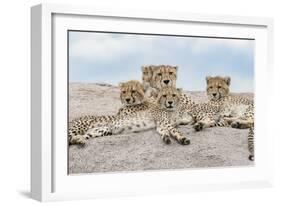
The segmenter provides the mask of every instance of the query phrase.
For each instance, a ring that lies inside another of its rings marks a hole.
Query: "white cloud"
[[[253,42],[251,41],[240,40],[222,39],[196,38],[174,37],[172,41],[168,41],[166,36],[158,36],[136,35],[123,35],[115,34],[93,33],[78,33],[74,32],[75,37],[70,42],[70,56],[80,58],[86,59],[90,61],[101,60],[110,60],[117,59],[125,55],[131,55],[136,53],[140,55],[144,55],[153,51],[160,53],[163,52],[169,52],[173,48],[181,49],[184,48],[189,49],[192,53],[199,54],[213,50],[221,46],[230,48],[238,52],[248,52],[252,47]]]
[[[205,76],[210,75],[227,75],[232,77],[232,91],[240,92],[241,91],[253,91],[253,77],[245,74],[248,69],[253,70],[252,66],[247,64],[241,67],[240,61],[252,59],[253,55],[254,41],[223,39],[173,37],[175,38],[171,39],[170,37],[160,36],[111,34],[97,33],[75,32],[70,35],[70,62],[72,71],[75,71],[71,77],[77,81],[83,81],[83,78],[94,83],[97,79],[100,81],[108,81],[108,75],[111,74],[111,81],[114,83],[128,79],[141,79],[140,66],[144,64],[171,64],[179,66],[181,78],[178,79],[178,86],[182,87],[189,90],[205,90]],[[216,53],[221,56],[216,62],[209,58]],[[96,71],[103,71],[101,75],[96,75]],[[127,61],[120,61],[123,57]],[[228,47],[230,52],[226,53]],[[74,76],[78,73],[82,75]],[[236,53],[242,55],[237,56]]]
[[[144,53],[147,51],[151,51],[155,47],[158,42],[156,38],[147,36],[143,37],[144,36],[137,36],[137,35],[132,38],[132,36],[124,35],[119,35],[115,37],[113,35],[109,34],[84,33],[83,33],[74,39],[76,40],[70,42],[70,56],[75,57],[92,60],[90,59],[106,60],[110,60],[118,58],[124,55],[132,54],[137,52],[140,53]]]
[[[246,53],[250,51],[249,50],[253,48],[254,41],[245,40],[229,39],[219,39],[211,38],[213,39],[207,38],[193,38],[190,42],[190,49],[191,47],[193,53],[198,54],[205,53],[216,48],[223,47],[230,48],[235,51],[240,52]]]

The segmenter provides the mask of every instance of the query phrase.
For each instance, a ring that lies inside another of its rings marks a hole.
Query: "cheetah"
[[[146,98],[155,97],[157,92],[156,93],[156,89],[151,86],[151,84],[154,68],[155,70],[156,66],[152,65],[148,66],[143,66],[141,67],[142,71],[142,80],[145,93]]]
[[[88,116],[83,116],[72,121],[69,125],[68,134],[69,144],[77,144],[84,145],[85,143],[85,138],[82,137],[89,128],[105,126],[116,119],[116,115],[100,116],[94,116],[86,115]],[[121,83],[119,84],[120,92],[120,99],[123,106],[125,108],[143,103],[144,101],[144,91],[143,87],[139,82],[135,80],[132,80],[125,83]],[[126,115],[126,111],[122,108],[117,112],[117,115],[121,116],[122,115]]]
[[[230,77],[223,77],[217,76],[213,77],[207,76],[206,78],[207,88],[206,90],[209,101],[205,103],[193,104],[185,104],[181,110],[189,113],[193,118],[195,123],[193,127],[196,131],[200,131],[205,128],[216,126],[237,128],[242,129],[249,129],[248,140],[249,160],[254,161],[254,102],[249,99],[244,97],[231,94],[229,90],[231,79]]]
[[[254,110],[253,101],[241,96],[236,96],[229,93],[230,77],[221,77],[218,76],[214,77],[206,77],[207,87],[207,94],[209,101],[204,103],[200,103],[184,104],[182,110],[189,113],[193,118],[195,123],[193,128],[197,131],[200,131],[205,128],[216,126],[223,126],[221,127],[230,126],[236,128],[244,129],[249,128],[253,125],[253,112]]]
[[[209,104],[218,108],[219,117],[217,121],[218,126],[224,125],[230,126],[233,128],[245,129],[249,129],[248,140],[249,160],[254,161],[254,102],[247,98],[233,95],[229,93],[229,89],[231,78],[229,77],[222,77],[218,76],[212,77],[206,77],[207,87],[207,94],[209,98]],[[199,127],[199,130],[203,128],[205,123],[199,122],[197,125],[197,130]],[[210,119],[209,124],[210,122],[214,123],[215,119]]]
[[[226,121],[231,127],[235,128],[244,129],[252,127],[254,123],[254,104],[253,100],[240,96],[229,93],[229,89],[231,78],[229,77],[219,77],[221,76],[211,77],[206,77],[207,87],[207,95],[209,99],[209,104],[219,106],[220,110],[220,117],[222,121]]]
[[[171,144],[171,138],[175,138],[180,144],[186,145],[190,144],[190,140],[184,136],[176,127],[178,119],[177,109],[179,102],[181,91],[173,87],[168,87],[161,89],[157,96],[156,102],[147,101],[143,101],[138,104],[127,105],[120,109],[116,115],[111,117],[107,123],[99,122],[100,118],[93,117],[93,124],[88,124],[87,128],[83,128],[83,134],[79,134],[79,139],[83,139],[83,144],[86,139],[105,136],[118,134],[139,132],[151,129],[156,129],[157,133],[159,133],[163,141],[167,144]],[[144,88],[140,82],[134,81],[139,86],[135,88],[141,91],[132,90],[129,83],[123,83],[121,86],[121,93],[120,97],[122,102],[127,102],[126,97],[130,96],[128,93],[134,94],[139,93],[144,94]],[[70,129],[71,133],[73,133],[73,129]]]
[[[195,104],[186,103],[180,108],[180,112],[185,113],[189,113],[192,117],[195,123],[193,127],[196,131],[200,131],[205,128],[216,126],[225,127],[229,127],[241,129],[249,129],[248,140],[249,160],[254,161],[254,102],[247,98],[240,96],[234,95],[229,92],[229,88],[231,80],[231,77],[222,77],[218,76],[212,77],[206,77],[207,89],[206,89],[209,100],[208,102]]]

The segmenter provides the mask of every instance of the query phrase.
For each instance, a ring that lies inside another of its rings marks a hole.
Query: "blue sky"
[[[207,75],[215,75],[230,76],[232,81],[231,90],[235,92],[252,92],[254,88],[254,40],[221,39],[217,38],[182,37],[147,35],[123,34],[84,32],[71,31],[69,34],[69,82],[95,83],[104,82],[116,85],[120,82],[123,82],[132,79],[141,80],[141,65],[160,64],[178,65],[178,75],[177,86],[186,90],[199,91],[204,91],[206,86],[205,79]]]

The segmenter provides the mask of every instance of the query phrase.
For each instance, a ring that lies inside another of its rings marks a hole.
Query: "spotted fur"
[[[254,161],[254,126],[253,126],[251,127],[250,127],[248,135],[248,149],[250,154],[249,155],[249,160]]]
[[[249,129],[248,138],[248,149],[250,154],[249,156],[249,160],[254,160],[254,102],[244,97],[238,96],[233,95],[229,93],[229,89],[231,78],[229,77],[221,77],[217,76],[215,77],[206,77],[207,87],[207,94],[210,100],[209,103],[211,105],[217,105],[219,108],[219,119],[217,122],[218,124],[223,123],[223,127],[224,125],[230,126],[234,128],[245,129]]]
[[[223,77],[217,76],[215,77],[206,77],[207,87],[207,94],[210,100],[209,103],[212,105],[218,105],[220,109],[219,111],[220,119],[230,125],[231,127],[236,128],[244,129],[249,128],[254,124],[254,105],[253,101],[247,98],[229,93],[229,88],[231,79],[228,77]]]
[[[86,139],[85,139],[84,135],[89,129],[90,128],[106,126],[112,122],[116,121],[116,115],[113,115],[109,116],[83,116],[74,120],[70,122],[68,132],[69,144],[81,144],[81,145],[85,144]],[[141,85],[138,81],[132,80],[127,82],[119,84],[120,90],[120,99],[124,107],[124,108],[119,109],[119,110],[117,114],[119,116],[126,116],[128,111],[125,108],[132,106],[138,105],[144,102],[144,90],[142,84]]]
[[[123,116],[117,116],[115,121],[107,126],[103,127],[96,127],[89,130],[86,135],[89,138],[105,136],[109,134],[116,134],[136,132],[144,131],[145,130],[155,128],[162,138],[166,144],[171,144],[171,138],[175,138],[179,143],[185,145],[190,144],[190,140],[188,138],[184,137],[182,133],[176,128],[178,119],[178,109],[181,92],[175,88],[171,87],[167,87],[162,89],[157,96],[156,102],[146,101],[138,105],[132,106],[128,108],[123,108],[126,112],[127,115]]]
[[[189,144],[190,140],[182,135],[182,134],[176,127],[178,119],[178,109],[181,93],[181,91],[171,87],[167,87],[160,90],[158,94],[155,102],[149,101],[141,101],[137,104],[132,101],[128,101],[132,104],[127,105],[127,95],[120,95],[121,100],[125,98],[125,106],[119,110],[116,115],[108,117],[96,117],[92,116],[87,118],[85,117],[79,119],[79,124],[77,124],[69,130],[69,134],[73,134],[72,128],[79,134],[71,137],[75,144],[85,144],[86,139],[116,134],[138,132],[150,129],[155,128],[162,138],[164,142],[168,144],[171,143],[171,138],[175,138],[180,144]],[[129,95],[137,88],[142,89],[142,94],[144,89],[140,87],[141,83],[136,83],[135,87],[132,82],[127,82],[126,91]],[[77,130],[83,130],[83,132],[77,132]],[[107,119],[100,122],[98,121],[103,119]],[[125,85],[122,84],[121,87]],[[75,140],[79,139],[79,141]]]

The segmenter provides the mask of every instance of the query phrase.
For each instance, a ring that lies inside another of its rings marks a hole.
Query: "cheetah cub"
[[[146,98],[155,97],[157,93],[156,89],[151,86],[151,84],[154,68],[155,70],[156,66],[152,65],[148,66],[143,66],[141,67],[142,71],[142,80],[145,93]]]
[[[254,123],[254,102],[247,98],[229,93],[229,89],[231,78],[229,77],[223,77],[218,76],[214,77],[206,77],[207,87],[207,94],[209,98],[209,103],[213,105],[219,106],[220,114],[219,114],[223,121],[226,121],[231,127],[236,128],[243,129],[250,128]]]
[[[121,83],[119,84],[120,92],[120,99],[122,103],[123,107],[124,108],[120,108],[116,115],[98,116],[83,116],[74,120],[70,122],[68,132],[69,144],[79,144],[84,145],[86,140],[83,135],[91,128],[105,126],[114,121],[116,121],[117,116],[127,115],[126,114],[126,109],[130,109],[130,106],[135,106],[140,104],[144,102],[144,91],[143,87],[138,81],[132,80],[125,83]]]
[[[210,100],[210,104],[219,106],[219,119],[218,124],[224,124],[229,125],[234,128],[244,129],[249,128],[248,139],[249,160],[254,161],[254,102],[245,97],[237,96],[233,95],[229,93],[229,89],[231,78],[229,77],[221,77],[218,76],[214,77],[206,77],[207,87],[207,94]]]
[[[186,110],[192,115],[196,122],[194,126],[195,130],[199,131],[205,128],[216,126],[230,126],[234,128],[241,128],[239,129],[250,128],[253,124],[253,112],[254,110],[252,101],[244,97],[239,96],[229,93],[230,77],[221,77],[218,76],[214,77],[206,77],[207,87],[207,95],[209,99],[208,103],[203,103],[195,104],[190,106],[186,106]]]

